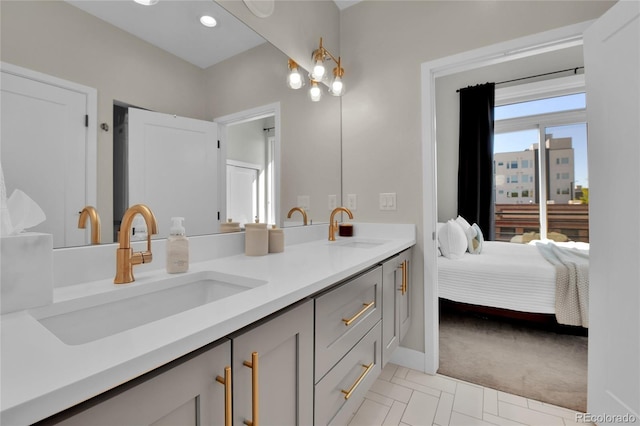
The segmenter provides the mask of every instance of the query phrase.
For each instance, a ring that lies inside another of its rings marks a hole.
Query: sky
[[[584,93],[515,104],[495,107],[495,120],[511,118],[562,111],[585,108],[586,104],[585,94]],[[588,188],[587,145],[587,138],[586,123],[577,123],[571,125],[550,127],[546,129],[545,133],[557,138],[571,137],[574,150],[575,172],[575,184]],[[532,129],[494,135],[494,152],[509,152],[525,150],[538,141],[538,129]]]

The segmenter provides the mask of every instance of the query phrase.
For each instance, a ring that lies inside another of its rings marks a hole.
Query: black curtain
[[[460,90],[460,120],[459,143],[458,184],[458,214],[463,217],[470,223],[477,223],[487,240],[492,240],[494,236],[493,156],[494,115],[495,96],[495,82],[469,87]]]

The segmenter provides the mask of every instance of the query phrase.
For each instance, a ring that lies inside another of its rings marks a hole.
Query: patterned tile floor
[[[350,421],[349,426],[368,426],[385,425],[412,426],[435,425],[440,426],[515,425],[547,426],[556,425],[586,425],[578,420],[575,411],[510,394],[440,375],[433,376],[389,363],[369,391],[359,408]]]

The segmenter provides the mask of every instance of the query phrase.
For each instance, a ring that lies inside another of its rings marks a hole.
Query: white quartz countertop
[[[286,246],[285,252],[257,257],[250,257],[240,254],[191,264],[188,273],[212,271],[266,281],[265,284],[215,302],[200,306],[175,315],[87,343],[75,345],[65,344],[34,318],[28,309],[1,316],[1,406],[0,423],[4,425],[30,424],[61,411],[165,364],[324,289],[374,265],[415,244],[415,227],[411,225],[384,225],[378,231],[372,226],[367,234],[331,242],[326,239]],[[54,303],[79,299],[91,294],[120,291],[123,287],[108,279],[59,288],[54,295]],[[125,286],[144,286],[169,276],[163,269],[139,273],[134,269],[136,281]],[[346,242],[376,240],[382,244],[351,247]]]

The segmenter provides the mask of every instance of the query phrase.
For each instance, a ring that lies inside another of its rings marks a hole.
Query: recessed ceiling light
[[[142,5],[149,6],[157,4],[159,0],[133,0],[137,3]]]
[[[218,24],[217,23],[216,19],[211,16],[205,15],[203,15],[200,19],[201,24],[207,27],[214,27]]]

